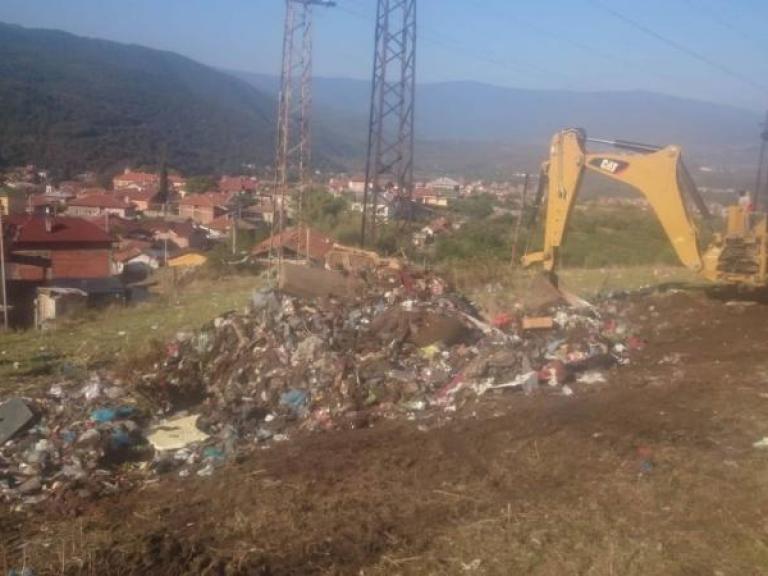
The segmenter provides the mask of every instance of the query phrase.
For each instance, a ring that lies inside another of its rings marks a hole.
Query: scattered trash
[[[545,317],[524,317],[522,320],[522,326],[523,330],[532,330],[551,329],[554,327],[555,319],[550,316]]]
[[[7,576],[36,576],[37,573],[31,568],[26,567],[19,569],[13,568],[8,571]]]
[[[628,362],[632,351],[643,346],[614,305],[595,304],[574,309],[553,294],[539,300],[534,316],[524,317],[520,311],[498,314],[488,323],[466,299],[433,273],[411,271],[401,267],[365,268],[365,278],[291,265],[282,279],[284,291],[260,290],[253,293],[248,312],[223,314],[195,332],[181,332],[154,351],[152,362],[139,367],[128,383],[102,371],[67,373],[37,399],[10,399],[0,405],[0,499],[31,505],[68,490],[96,497],[142,482],[146,475],[172,472],[183,477],[206,477],[244,450],[292,440],[295,432],[372,426],[381,418],[406,418],[418,421],[418,430],[454,416],[463,406],[492,391],[496,394],[534,394],[543,384],[564,395],[572,395],[571,381],[590,384],[605,381],[604,369]]]
[[[757,441],[753,443],[753,447],[758,448],[768,448],[768,436],[766,436]]]
[[[514,388],[519,387],[535,387],[538,383],[538,375],[534,370],[529,372],[525,373],[518,376],[513,380],[509,382],[489,387],[493,389]]]
[[[653,452],[651,448],[647,446],[639,446],[637,449],[637,454],[640,461],[640,474],[648,474],[653,471],[654,467],[653,456]]]
[[[579,375],[576,379],[577,382],[584,384],[592,384],[603,383],[607,382],[604,374],[600,372],[594,371],[588,371]]]
[[[205,441],[209,436],[197,428],[198,415],[186,415],[164,420],[151,428],[146,438],[152,446],[158,451],[178,450],[187,446],[192,443]]]
[[[135,408],[132,406],[121,406],[117,408],[101,408],[93,411],[90,416],[90,419],[95,422],[102,423],[111,422],[118,419],[125,418],[129,418],[134,412]]]
[[[475,571],[479,569],[482,563],[482,559],[475,559],[468,563],[461,562],[462,570],[469,572]]]
[[[309,401],[309,395],[305,390],[292,389],[283,393],[280,398],[280,405],[291,409],[293,412],[298,413],[304,410]]]

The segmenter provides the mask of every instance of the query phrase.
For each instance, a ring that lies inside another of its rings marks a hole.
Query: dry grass
[[[700,286],[704,282],[691,272],[681,267],[665,266],[633,266],[580,269],[562,269],[559,273],[560,283],[563,288],[586,299],[590,299],[601,293],[626,290],[636,290],[651,286],[673,285]],[[469,295],[479,308],[488,314],[493,314],[498,311],[512,309],[524,296],[534,290],[534,279],[540,273],[511,266],[488,266],[478,265],[468,269],[453,268],[445,271],[446,276],[465,294]]]
[[[65,323],[51,331],[18,331],[0,335],[0,377],[2,381],[1,395],[35,386],[40,377],[75,374],[87,368],[113,364],[118,360],[147,354],[157,342],[167,340],[179,331],[188,331],[199,327],[225,311],[241,309],[246,305],[250,294],[260,281],[252,276],[222,278],[218,280],[196,280],[185,286],[174,290],[165,288],[147,301],[139,304],[90,311],[82,317]]]

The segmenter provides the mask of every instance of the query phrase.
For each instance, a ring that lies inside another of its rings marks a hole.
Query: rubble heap
[[[494,390],[520,389],[530,393],[542,384],[568,395],[572,393],[568,383],[577,375],[599,382],[597,370],[628,361],[629,350],[643,345],[619,318],[619,309],[612,303],[575,310],[558,304],[537,320],[510,313],[486,322],[461,295],[451,292],[440,278],[427,274],[416,277],[405,271],[386,271],[371,275],[360,292],[342,297],[304,298],[270,290],[255,292],[248,312],[223,315],[195,333],[180,334],[155,355],[147,370],[121,382],[112,375],[91,374],[89,381],[56,383],[44,398],[10,400],[17,422],[4,440],[0,429],[0,494],[13,501],[33,503],[74,491],[80,497],[112,492],[152,474],[175,470],[180,474],[211,475],[218,464],[256,443],[285,440],[296,430],[367,427],[380,418],[451,412],[463,403]]]

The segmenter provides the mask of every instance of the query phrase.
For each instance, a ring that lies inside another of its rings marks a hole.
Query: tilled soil
[[[630,299],[631,318],[649,344],[629,365],[609,371],[606,384],[574,384],[571,398],[546,388],[528,397],[516,391],[487,396],[452,413],[428,415],[413,421],[380,423],[371,429],[300,434],[228,465],[209,478],[163,477],[136,490],[93,502],[59,502],[21,513],[0,512],[0,569],[33,567],[37,574],[272,574],[500,574],[663,574],[768,574],[768,450],[752,446],[768,432],[768,307],[760,304],[730,305],[702,294],[668,293]]]

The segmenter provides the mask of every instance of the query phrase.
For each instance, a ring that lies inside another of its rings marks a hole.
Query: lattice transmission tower
[[[415,95],[416,33],[416,0],[378,0],[376,20],[374,64],[370,111],[361,239],[363,245],[376,238],[380,208],[386,206],[397,216],[411,209],[413,186],[414,115]]]
[[[275,157],[275,182],[273,232],[278,233],[283,231],[285,224],[285,215],[290,189],[293,184],[298,186],[298,210],[300,214],[307,185],[310,179],[311,145],[311,102],[313,13],[313,6],[333,7],[336,2],[324,0],[285,0],[285,13],[280,91],[279,99],[276,152]]]
[[[768,167],[766,167],[766,154],[768,147],[768,113],[766,113],[765,123],[762,125],[761,138],[757,175],[754,193],[754,199],[753,204],[756,210],[765,211],[768,207]]]

